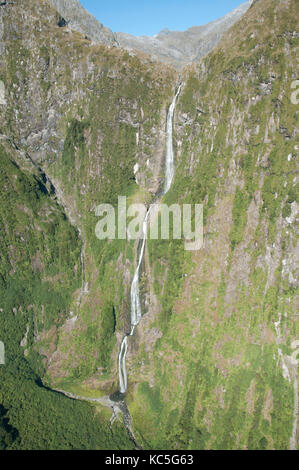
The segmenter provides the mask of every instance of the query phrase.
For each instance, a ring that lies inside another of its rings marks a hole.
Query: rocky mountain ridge
[[[58,396],[42,386],[96,399],[119,390],[117,358],[122,338],[130,329],[130,288],[136,264],[137,247],[133,240],[98,240],[95,235],[97,205],[105,202],[117,206],[118,195],[127,195],[128,201],[149,204],[164,176],[166,114],[181,79],[183,84],[175,109],[174,124],[175,178],[165,204],[204,204],[204,247],[197,252],[187,254],[182,240],[148,240],[139,278],[143,317],[128,348],[127,363],[129,385],[126,398],[137,443],[146,449],[285,449],[298,447],[298,241],[298,103],[291,98],[298,75],[298,2],[294,0],[257,0],[205,58],[179,73],[174,68],[109,45],[93,44],[81,33],[59,25],[61,18],[44,0],[16,0],[0,7],[0,77],[2,96],[0,107],[0,198],[0,340],[5,343],[7,366],[0,368],[0,428],[3,413],[9,419],[12,442],[4,445],[17,448],[130,448],[116,419],[110,429],[106,410],[98,409],[92,422],[93,410]]]
[[[166,28],[154,37],[144,36],[137,37],[132,35],[121,32],[113,33],[110,29],[105,27],[88,12],[84,9],[79,0],[46,0],[58,11],[61,16],[60,22],[61,26],[68,26],[74,30],[82,33],[94,43],[100,42],[107,45],[124,48],[130,51],[139,51],[152,57],[152,59],[175,65],[177,67],[182,67],[193,62],[197,62],[217,45],[226,31],[236,22],[241,18],[251,5],[254,0],[249,0],[221,18],[202,26],[194,26],[183,32],[177,31],[170,31]]]

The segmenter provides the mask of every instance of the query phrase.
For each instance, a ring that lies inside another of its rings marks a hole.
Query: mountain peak
[[[165,28],[164,28],[158,33],[159,35],[163,34],[167,34],[171,32],[166,26]]]
[[[68,25],[70,28],[85,35],[94,43],[102,43],[109,46],[117,46],[129,50],[136,50],[149,55],[155,60],[171,64],[180,67],[198,61],[218,44],[225,32],[243,16],[252,4],[254,0],[249,0],[221,18],[202,26],[194,26],[184,31],[171,31],[168,27],[163,28],[160,32],[152,37],[146,36],[137,36],[121,32],[114,33],[100,22],[82,6],[79,0],[47,0],[50,5],[54,7],[63,19],[62,26]]]
[[[218,44],[225,32],[231,28],[247,11],[253,3],[253,0],[249,0],[238,7],[223,17],[202,26],[194,26],[184,31],[171,31],[166,27],[153,37],[146,36],[136,37],[132,35],[123,33],[116,33],[117,40],[120,46],[129,50],[136,49],[153,57],[154,59],[181,67],[191,63],[199,61],[203,56],[207,54]]]

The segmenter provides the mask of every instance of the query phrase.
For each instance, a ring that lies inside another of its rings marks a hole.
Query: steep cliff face
[[[55,13],[43,3],[33,1],[27,8],[20,1],[3,11],[4,31],[3,38],[4,58],[7,54],[8,60],[2,61],[2,75],[6,90],[7,104],[2,115],[3,133],[12,139],[16,145],[25,149],[37,166],[41,165],[54,185],[57,198],[65,209],[71,222],[79,229],[83,241],[88,295],[83,296],[78,319],[76,313],[78,306],[72,307],[74,322],[66,325],[67,352],[59,350],[52,358],[49,372],[54,376],[69,376],[72,368],[74,377],[88,377],[98,370],[99,379],[111,367],[110,356],[113,349],[114,379],[117,378],[116,364],[117,344],[113,330],[121,335],[126,326],[127,296],[133,257],[132,245],[115,241],[109,247],[95,238],[94,229],[97,222],[95,207],[101,203],[117,203],[117,195],[130,196],[131,200],[148,198],[158,189],[163,158],[164,132],[167,102],[172,92],[173,72],[129,56],[125,51],[109,50],[102,46],[92,46],[77,33],[63,31],[56,24]],[[101,331],[102,308],[111,319]],[[33,17],[37,22],[35,32],[29,35]],[[61,334],[62,347],[66,347],[63,328]],[[99,350],[99,345],[103,340],[106,346]],[[20,18],[20,22],[16,24],[14,17]],[[137,163],[139,170],[134,172]]]
[[[0,80],[4,88],[0,109],[2,183],[1,244],[6,255],[1,262],[2,323],[6,343],[16,327],[17,338],[7,356],[10,365],[15,354],[31,371],[33,384],[39,375],[45,384],[92,397],[118,390],[117,359],[121,338],[129,331],[130,287],[136,261],[136,243],[127,240],[99,241],[95,235],[95,207],[102,203],[117,204],[118,195],[127,196],[129,202],[150,202],[161,185],[163,176],[166,112],[179,82],[184,81],[175,116],[176,175],[165,203],[204,203],[204,248],[189,254],[181,241],[148,241],[141,279],[143,317],[128,350],[129,389],[127,399],[137,440],[144,448],[207,448],[225,449],[266,448],[284,449],[298,446],[296,411],[298,378],[297,345],[298,338],[298,211],[298,105],[291,101],[292,85],[297,78],[296,59],[298,6],[296,0],[257,0],[238,23],[226,34],[217,49],[179,76],[172,68],[115,48],[92,44],[79,33],[58,25],[57,12],[42,1],[18,1],[0,7]],[[38,393],[32,388],[9,400],[9,393],[1,393],[0,398],[15,430],[19,427],[18,417],[12,411],[22,400],[23,393]],[[116,447],[131,447],[118,427],[112,440]],[[20,386],[12,366],[10,370],[9,389]],[[34,446],[34,441],[25,442],[22,426],[18,431],[24,446]],[[106,431],[106,414],[95,434]],[[76,435],[75,446],[84,447],[85,443]],[[113,446],[106,436],[100,446]],[[79,419],[84,410],[79,409],[73,413]],[[64,405],[62,401],[57,409],[58,417]]]
[[[135,345],[129,351],[129,373],[132,383],[130,408],[136,428],[147,443],[154,446],[185,448],[295,448],[298,443],[296,408],[298,401],[298,361],[296,349],[298,337],[298,211],[298,106],[291,101],[292,85],[298,74],[296,52],[298,41],[296,17],[298,5],[295,1],[257,1],[239,23],[232,28],[218,48],[203,60],[199,66],[187,71],[176,115],[177,168],[174,184],[167,198],[168,203],[179,202],[204,203],[204,248],[189,256],[179,242],[148,243],[148,310],[139,327]]]

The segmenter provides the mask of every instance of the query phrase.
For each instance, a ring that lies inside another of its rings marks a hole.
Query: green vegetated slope
[[[163,101],[156,90],[148,90],[148,84],[143,84],[143,88],[135,88],[143,76],[134,68],[133,72],[125,71],[125,76],[129,73],[130,78],[127,83],[124,76],[120,76],[116,83],[104,75],[99,83],[99,96],[93,96],[85,100],[83,115],[83,121],[73,117],[68,124],[66,138],[61,158],[47,169],[56,182],[63,182],[64,194],[74,197],[72,203],[81,216],[80,226],[84,232],[85,240],[86,278],[89,283],[89,295],[83,298],[80,317],[84,327],[80,332],[80,323],[71,346],[80,351],[81,359],[74,369],[72,355],[65,365],[69,375],[72,368],[73,379],[83,379],[95,374],[95,383],[105,380],[110,380],[113,373],[115,387],[117,352],[119,346],[115,340],[115,332],[128,332],[128,295],[134,260],[134,243],[120,240],[110,242],[98,240],[95,236],[95,228],[99,219],[95,216],[95,207],[102,203],[109,203],[116,208],[119,195],[128,196],[128,201],[150,199],[151,195],[148,191],[137,186],[134,174],[134,167],[138,153],[144,152],[147,159],[154,151],[155,137],[151,135],[153,129],[160,124],[160,112]],[[136,132],[142,133],[140,139],[149,142],[148,148],[141,149],[137,147]],[[129,122],[124,122],[118,115],[123,112],[132,117],[133,125]],[[140,108],[147,116],[144,124],[140,115]],[[150,179],[151,173],[144,177]],[[119,105],[121,99],[123,104]]]
[[[44,2],[32,0],[28,4],[18,1],[3,11],[4,32],[3,39],[8,59],[1,62],[1,77],[6,86],[8,103],[3,114],[3,132],[23,148],[51,179],[59,202],[80,232],[84,248],[85,281],[88,294],[82,295],[80,302],[72,306],[74,323],[66,322],[59,326],[55,352],[46,366],[47,371],[44,382],[72,390],[86,380],[99,396],[99,388],[109,393],[117,388],[117,355],[120,339],[129,327],[128,309],[130,280],[134,257],[133,244],[125,241],[101,242],[95,236],[95,227],[98,220],[94,209],[101,203],[117,204],[118,195],[126,196],[135,201],[150,200],[159,185],[163,161],[164,129],[166,110],[175,88],[173,70],[121,50],[100,45],[94,46],[79,34],[58,27],[57,13]],[[139,173],[135,178],[134,165],[138,162]],[[55,339],[50,331],[49,341]]]
[[[81,280],[80,253],[80,243],[77,231],[71,226],[64,213],[50,194],[38,174],[33,175],[29,169],[22,169],[17,162],[22,159],[9,143],[2,141],[0,146],[1,188],[0,216],[1,222],[0,242],[1,246],[0,283],[0,337],[5,346],[5,365],[0,366],[0,420],[0,449],[96,449],[131,447],[124,430],[116,425],[111,433],[109,426],[109,413],[96,414],[94,407],[84,403],[72,400],[42,387],[40,378],[44,373],[46,356],[55,348],[55,341],[59,327],[67,317]]]
[[[129,390],[127,399],[137,440],[145,448],[203,449],[288,448],[293,427],[294,394],[293,385],[297,370],[289,361],[292,340],[298,339],[298,323],[295,318],[297,289],[294,258],[298,235],[295,231],[298,107],[290,102],[292,80],[296,80],[296,25],[297,1],[258,0],[226,36],[219,47],[196,66],[187,69],[175,116],[176,177],[165,203],[204,203],[205,243],[201,251],[187,254],[181,241],[148,241],[141,283],[145,315],[130,345],[128,358]],[[17,1],[2,8],[3,33],[0,78],[5,84],[7,105],[1,107],[0,120],[1,136],[1,213],[1,332],[6,348],[6,366],[1,366],[0,413],[1,447],[30,448],[130,448],[131,444],[117,421],[109,431],[109,413],[69,399],[39,386],[43,383],[87,396],[97,396],[118,389],[117,358],[121,337],[129,330],[130,290],[136,246],[126,241],[100,242],[95,236],[95,207],[102,203],[116,204],[118,195],[127,195],[130,202],[149,202],[162,181],[166,114],[178,81],[172,69],[153,63],[144,57],[113,48],[92,45],[79,34],[58,27],[58,15],[43,0]],[[291,380],[284,378],[280,351]],[[27,151],[35,166],[14,147]],[[81,253],[85,261],[82,273]]]
[[[233,27],[219,47],[186,73],[184,87],[178,103],[175,122],[177,165],[174,184],[166,198],[167,202],[204,203],[204,247],[199,252],[187,253],[180,242],[149,242],[150,279],[160,306],[156,311],[150,309],[154,322],[140,324],[138,353],[129,360],[132,387],[129,392],[129,405],[136,431],[145,446],[157,448],[214,449],[289,449],[293,426],[294,400],[294,381],[299,365],[290,365],[291,343],[299,338],[298,311],[298,289],[295,258],[298,241],[295,219],[298,199],[298,106],[291,103],[291,85],[298,75],[296,52],[298,45],[298,1],[256,1],[240,22]],[[282,360],[287,365],[284,378]],[[277,332],[274,323],[281,319]],[[148,333],[155,336],[155,341],[150,341]],[[283,358],[279,357],[279,347]]]

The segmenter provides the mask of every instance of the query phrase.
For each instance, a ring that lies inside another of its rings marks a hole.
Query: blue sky
[[[84,7],[89,11],[103,24],[111,29],[115,32],[124,32],[136,35],[148,35],[152,36],[158,33],[162,29],[166,27],[172,30],[184,30],[192,26],[202,25],[221,17],[246,1],[244,0],[80,0]]]

